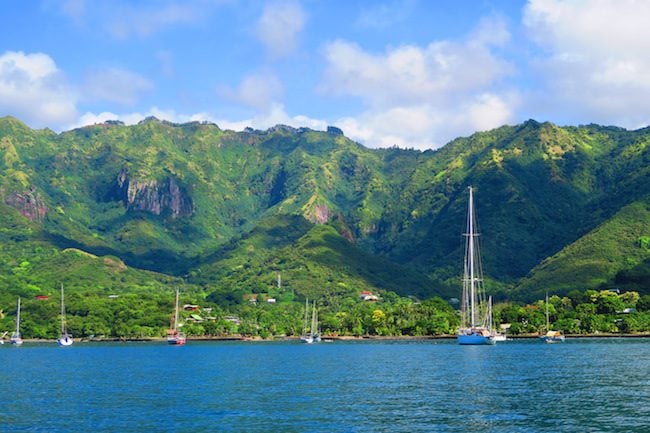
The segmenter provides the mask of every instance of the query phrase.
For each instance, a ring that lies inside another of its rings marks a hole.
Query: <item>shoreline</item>
[[[412,341],[435,340],[451,340],[456,339],[456,335],[438,335],[434,336],[322,336],[323,341]],[[299,341],[299,336],[278,336],[271,338],[264,339],[260,337],[234,336],[196,336],[194,337],[187,337],[188,341],[219,341],[252,342],[295,341]],[[86,338],[76,339],[75,342],[82,343],[141,342],[166,342],[166,337],[143,337],[139,338]],[[650,338],[650,333],[624,334],[617,333],[613,334],[599,333],[601,334],[566,334],[566,339],[600,339],[623,338]],[[506,340],[529,340],[538,339],[540,335],[534,334],[524,334],[522,335],[508,335]],[[56,339],[24,339],[24,343],[56,343]],[[3,339],[3,344],[11,345],[9,340],[5,341]]]

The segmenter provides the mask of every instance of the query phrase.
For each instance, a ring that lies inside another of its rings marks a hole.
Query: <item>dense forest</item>
[[[458,312],[449,303],[438,297],[418,301],[389,292],[371,296],[372,302],[358,297],[334,297],[322,300],[317,304],[321,332],[325,337],[404,336],[438,336],[454,334],[459,324]],[[272,292],[261,296],[248,297],[244,303],[227,305],[217,292],[210,294],[204,299],[197,294],[183,294],[181,316],[182,329],[189,337],[298,337],[303,330],[304,305],[289,296],[276,298]],[[172,293],[152,287],[138,293],[134,292],[122,295],[101,293],[66,294],[67,328],[76,338],[95,339],[146,339],[163,337],[169,325],[173,308]],[[650,332],[650,295],[641,296],[636,292],[630,291],[622,293],[589,290],[582,292],[576,290],[563,297],[555,295],[549,298],[548,307],[551,327],[569,334],[629,334]],[[535,335],[546,331],[546,303],[542,300],[529,304],[506,302],[497,304],[494,311],[495,321],[507,335]],[[24,338],[52,339],[58,336],[60,328],[59,296],[22,300],[21,329]],[[15,325],[15,310],[1,316],[0,329],[11,330]],[[4,305],[8,303],[7,297],[3,296]],[[201,304],[191,303],[200,300]]]
[[[650,131],[591,125],[570,128],[532,121],[456,139],[440,149],[422,152],[405,149],[369,149],[347,139],[337,127],[321,131],[279,125],[268,130],[227,131],[209,123],[174,124],[153,118],[132,126],[112,121],[60,133],[30,129],[14,117],[0,118],[0,332],[11,330],[17,298],[23,298],[25,337],[53,338],[57,331],[59,286],[65,286],[70,329],[78,337],[144,338],[162,335],[168,325],[174,289],[180,287],[184,303],[201,307],[183,312],[190,335],[295,335],[301,328],[305,297],[317,301],[323,333],[342,335],[434,335],[451,333],[458,322],[455,300],[459,295],[467,185],[475,187],[486,285],[496,300],[497,321],[510,324],[511,333],[536,333],[544,326],[543,297],[549,292],[553,322],[570,333],[649,331],[646,302],[650,289]],[[377,302],[361,301],[361,292],[378,295]]]

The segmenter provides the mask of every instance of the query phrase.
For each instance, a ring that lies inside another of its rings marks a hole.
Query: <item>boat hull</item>
[[[10,339],[11,344],[18,346],[23,344],[23,340],[19,332],[14,332],[16,333],[13,333]]]
[[[57,340],[57,344],[60,346],[69,346],[73,344],[73,339],[71,336],[67,335],[65,336],[63,336],[58,339]]]
[[[540,335],[540,339],[546,343],[559,343],[564,342],[565,338],[564,334],[560,331],[555,331],[551,330],[553,331],[549,331],[544,335]]]
[[[182,333],[176,332],[168,335],[167,339],[167,343],[170,345],[185,345],[186,343],[186,336]]]
[[[493,335],[480,330],[468,330],[457,335],[457,340],[458,344],[463,345],[496,345],[496,340]]]
[[[543,336],[539,338],[545,343],[550,344],[557,343],[561,343],[565,341],[565,337],[564,336],[558,337],[551,337]]]

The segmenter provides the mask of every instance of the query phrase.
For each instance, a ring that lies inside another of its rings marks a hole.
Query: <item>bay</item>
[[[616,338],[612,339],[568,339],[566,343],[550,345],[531,340],[510,341],[491,346],[458,346],[454,340],[337,342],[308,345],[292,342],[188,342],[187,346],[175,347],[159,343],[77,343],[68,349],[42,343],[25,343],[22,347],[0,346],[0,431],[9,432],[360,432],[650,432],[650,338]]]

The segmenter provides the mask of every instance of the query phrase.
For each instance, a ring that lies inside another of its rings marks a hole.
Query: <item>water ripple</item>
[[[25,344],[22,348],[0,347],[0,431],[5,432],[237,432],[417,433],[422,432],[630,432],[647,430],[650,423],[650,339],[576,340],[560,345],[546,345],[531,341],[501,343],[494,347],[462,347],[450,342],[341,342],[333,344],[191,342],[180,348],[148,343],[82,344],[63,349],[48,345]]]

